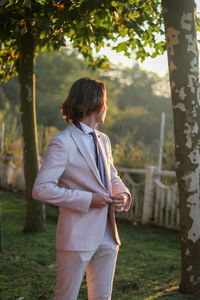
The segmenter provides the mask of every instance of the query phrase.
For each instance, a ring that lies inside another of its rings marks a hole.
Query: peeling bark
[[[199,179],[199,167],[200,115],[199,90],[198,53],[196,37],[195,20],[194,21],[195,5],[194,0],[162,0],[167,46],[172,101],[174,120],[174,131],[175,137],[176,171],[179,190],[180,206],[181,236],[181,250],[182,264],[180,290],[183,294],[195,295],[200,294],[200,202]]]
[[[20,105],[21,120],[23,141],[23,154],[24,164],[25,186],[25,190],[27,203],[26,216],[24,231],[29,232],[44,230],[45,222],[44,204],[37,201],[32,198],[32,189],[34,181],[38,171],[38,156],[37,133],[36,121],[35,100],[35,89],[34,66],[34,45],[33,36],[31,33],[21,30],[18,37],[19,52],[20,54],[19,58],[18,71],[19,75]]]

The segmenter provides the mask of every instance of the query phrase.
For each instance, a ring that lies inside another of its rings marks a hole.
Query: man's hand
[[[92,193],[92,199],[91,204],[90,206],[94,208],[102,208],[106,205],[108,204],[112,204],[113,202],[111,198],[102,194],[98,193]]]
[[[127,195],[129,194],[122,193],[124,194],[114,195],[116,196],[111,196],[111,198],[113,201],[112,206],[116,212],[122,212],[124,208],[124,206],[127,201],[129,196]]]

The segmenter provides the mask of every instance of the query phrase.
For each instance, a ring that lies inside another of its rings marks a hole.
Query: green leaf
[[[6,6],[6,8],[7,8],[15,3],[15,1],[13,0],[9,0],[9,2]]]
[[[125,53],[127,50],[127,43],[126,42],[122,42],[120,43],[115,47],[112,48],[118,52],[124,51]]]
[[[132,50],[134,50],[136,48],[137,44],[137,39],[134,39],[130,42]]]

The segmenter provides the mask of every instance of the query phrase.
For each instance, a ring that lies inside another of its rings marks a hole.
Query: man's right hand
[[[112,204],[112,199],[107,196],[104,195],[99,193],[92,193],[92,199],[91,204],[90,206],[94,208],[102,208],[106,205],[108,204]]]

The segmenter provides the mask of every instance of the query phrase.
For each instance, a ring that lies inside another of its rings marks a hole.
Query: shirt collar
[[[93,132],[93,129],[84,123],[79,121],[79,122],[81,126],[81,127],[86,134],[90,134],[88,133]]]

